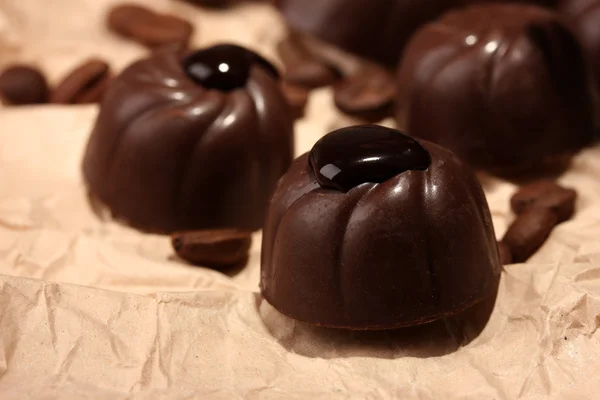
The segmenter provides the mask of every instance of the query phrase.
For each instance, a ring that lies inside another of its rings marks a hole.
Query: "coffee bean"
[[[221,9],[229,7],[239,3],[248,2],[261,3],[259,2],[270,3],[274,0],[185,0],[183,1],[204,7]]]
[[[502,241],[510,250],[514,263],[519,263],[524,262],[534,254],[545,242],[558,222],[558,217],[552,210],[545,208],[530,208],[518,216],[508,229]]]
[[[48,99],[49,89],[44,75],[37,69],[33,67],[21,65],[16,65],[8,68],[0,74],[0,96],[5,103],[15,105],[38,104],[46,103]]]
[[[577,197],[577,193],[574,189],[569,189],[559,186],[556,182],[549,180],[543,180],[520,187],[511,199],[511,209],[518,215],[532,208],[545,208],[551,210],[556,214],[559,223],[563,222],[571,218],[574,212],[575,204]]]
[[[51,103],[64,104],[81,104],[92,103],[101,101],[111,78],[109,66],[106,62],[96,59],[92,59],[77,67],[62,80],[53,91],[51,98]]]
[[[172,246],[178,256],[192,264],[216,268],[230,266],[242,263],[246,261],[252,241],[252,236],[251,232],[232,229],[222,229],[220,230],[188,231],[175,233],[171,235]]]
[[[364,69],[355,75],[349,77],[335,86],[334,91],[334,100],[335,104],[340,111],[351,116],[356,117],[371,122],[377,122],[391,115],[393,110],[394,101],[396,93],[395,81],[393,75],[384,69],[372,66]]]
[[[114,32],[124,37],[129,38],[141,44],[151,48],[170,46],[177,50],[187,47],[193,31],[193,27],[188,21],[176,16],[159,14],[147,8],[137,5],[125,4],[116,6],[109,12],[107,19],[107,26]]]
[[[234,1],[226,0],[185,0],[186,2],[205,7],[214,8],[225,8],[229,6]]]
[[[294,85],[312,89],[330,85],[339,80],[341,75],[339,71],[316,58],[307,50],[295,36],[291,35],[279,43],[277,49],[279,55],[284,65],[284,74],[283,79],[287,82]]]
[[[501,260],[502,265],[507,265],[512,264],[512,254],[510,248],[506,244],[502,242],[498,242],[498,247],[500,262]]]
[[[299,119],[305,116],[305,109],[308,102],[309,96],[309,92],[306,88],[294,85],[282,81],[281,86],[282,91],[290,106],[292,113],[294,119]]]
[[[340,74],[332,68],[316,60],[304,60],[304,61],[291,65],[285,65],[284,80],[292,84],[312,89],[331,85],[340,79]]]

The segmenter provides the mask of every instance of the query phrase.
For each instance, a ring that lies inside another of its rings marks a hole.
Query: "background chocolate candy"
[[[559,10],[566,16],[569,23],[573,29],[584,49],[590,65],[598,90],[600,92],[600,0],[562,0],[559,4]],[[597,114],[600,120],[600,108]]]
[[[501,267],[492,221],[484,193],[472,172],[451,152],[429,142],[415,140],[397,131],[379,127],[350,127],[330,134],[317,143],[311,152],[298,158],[280,181],[272,198],[263,234],[261,269],[261,289],[265,299],[283,314],[316,325],[355,329],[383,329],[421,324],[464,310],[494,293],[499,281]],[[352,184],[336,188],[327,181],[320,183],[319,171],[327,165],[352,166]],[[372,167],[381,162],[380,172],[373,183]],[[366,168],[357,167],[357,160],[372,164]]]
[[[448,10],[469,4],[491,2],[496,0],[320,0],[316,1],[298,0],[275,0],[277,5],[292,28],[309,34],[345,50],[390,66],[396,65],[407,41],[420,26],[436,18]],[[556,0],[512,0],[514,1],[534,3],[544,5],[552,5]]]
[[[469,7],[463,10],[451,12],[419,30],[408,45],[398,76],[397,120],[413,135],[446,146],[474,167],[492,170],[521,170],[562,161],[591,142],[594,135],[592,97],[582,52],[574,37],[562,23],[558,14],[535,6],[495,4]]]
[[[196,229],[235,228],[254,230],[261,228],[269,197],[279,177],[285,172],[293,157],[293,122],[291,112],[281,92],[272,66],[257,55],[250,58],[256,62],[248,66],[249,51],[235,46],[203,50],[183,60],[174,52],[159,52],[130,66],[114,81],[105,97],[85,154],[83,170],[90,192],[108,207],[114,215],[141,229],[165,232]],[[244,82],[237,73],[233,82],[210,75],[216,71],[206,70],[205,82],[199,75],[200,59],[205,62],[204,67],[225,65],[232,71],[244,70]],[[236,64],[240,59],[243,65]]]
[[[389,65],[395,65],[404,45],[414,31],[422,24],[441,14],[446,8],[443,0],[430,0],[426,2],[422,0],[321,0],[317,1],[295,0],[279,0],[277,4],[290,26],[295,29],[315,36],[320,39],[367,58],[373,59]]]

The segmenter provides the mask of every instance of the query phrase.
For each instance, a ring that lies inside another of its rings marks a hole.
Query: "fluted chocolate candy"
[[[323,137],[309,153],[298,158],[280,181],[272,198],[263,234],[261,288],[264,298],[283,314],[315,325],[353,329],[385,329],[422,324],[466,309],[494,293],[499,281],[501,265],[489,210],[484,194],[475,176],[449,151],[427,141],[418,141],[395,130],[373,126],[360,126],[341,129]]]
[[[345,50],[390,66],[396,65],[407,41],[420,26],[436,18],[448,10],[469,4],[491,2],[498,0],[320,0],[316,1],[300,0],[276,0],[277,5],[292,28],[311,35]],[[545,5],[552,5],[557,0],[511,0],[521,2],[527,2]]]
[[[460,11],[452,12],[419,30],[408,45],[399,73],[397,112],[398,120],[412,135],[438,143],[452,150],[466,162],[477,168],[514,172],[559,163],[591,142],[594,134],[591,94],[582,52],[574,37],[561,22],[556,13],[534,6],[496,4],[481,6],[472,6]]]
[[[291,112],[280,90],[276,69],[265,60],[249,50],[233,45],[220,45],[182,57],[172,52],[159,52],[130,66],[114,81],[105,97],[85,154],[83,170],[90,192],[109,208],[115,216],[141,229],[161,232],[221,228],[260,229],[262,225],[269,197],[277,181],[289,166],[293,156],[293,122]]]
[[[585,51],[599,92],[600,92],[600,0],[561,0],[559,4],[560,11],[565,14],[569,21]]]

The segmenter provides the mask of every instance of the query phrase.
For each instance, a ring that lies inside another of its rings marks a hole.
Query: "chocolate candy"
[[[215,49],[206,49],[184,58],[170,51],[160,51],[130,66],[113,81],[105,97],[87,148],[83,164],[84,176],[91,194],[110,209],[115,217],[141,229],[162,232],[224,228],[255,230],[261,228],[269,197],[277,181],[289,166],[293,156],[293,121],[290,109],[281,92],[272,67],[257,55],[250,57],[253,61],[249,67],[247,56],[239,56],[250,52],[233,45]],[[211,65],[227,65],[231,70],[238,71],[250,67],[244,84],[236,74],[230,83],[225,77],[208,77],[203,81],[197,74],[192,80],[189,70],[194,61],[205,60],[207,54]]]
[[[415,31],[424,24],[436,18],[450,9],[474,3],[494,2],[498,0],[321,0],[317,1],[297,0],[275,0],[276,4],[292,28],[311,35],[345,50],[390,66],[395,66],[398,62],[405,45]],[[551,5],[556,0],[523,0],[521,1],[547,5]]]
[[[518,172],[560,163],[592,141],[594,133],[593,110],[589,83],[581,50],[574,38],[555,13],[538,7],[512,4],[495,4],[469,7],[463,10],[450,13],[419,30],[408,45],[398,78],[397,120],[413,135],[446,146],[475,168],[506,172]]]
[[[388,128],[359,126],[336,131],[321,139],[310,152],[297,159],[280,181],[272,198],[263,233],[261,268],[261,288],[264,298],[284,315],[316,325],[354,329],[386,329],[420,324],[460,312],[495,293],[500,277],[501,265],[491,217],[483,191],[475,176],[453,153],[429,142],[419,141]],[[338,175],[328,173],[340,169]],[[344,173],[345,179],[337,178]]]
[[[272,74],[274,78],[278,78],[278,72],[269,62],[255,53],[239,46],[226,44],[224,45],[218,45],[205,50],[195,52],[184,59],[183,64],[188,76],[197,83],[208,89],[215,89],[224,91],[228,91],[240,88],[245,86],[249,77],[251,69],[255,64],[259,64]]]
[[[429,154],[420,143],[408,136],[402,134],[395,130],[382,127],[366,125],[348,128],[335,131],[319,140],[310,153],[309,160],[314,175],[321,186],[340,190],[345,192],[363,183],[381,183],[407,170],[426,170],[431,162]]]
[[[396,64],[403,48],[412,33],[422,24],[441,14],[446,8],[443,0],[430,0],[425,2],[421,0],[321,0],[317,1],[295,0],[278,0],[277,5],[292,28],[312,35],[331,44],[338,46],[345,50],[392,66]]]
[[[584,49],[599,92],[600,90],[600,0],[561,0],[559,4],[559,9],[567,18]],[[598,112],[600,118],[600,109]]]

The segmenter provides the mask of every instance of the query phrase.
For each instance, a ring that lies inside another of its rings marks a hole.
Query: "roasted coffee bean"
[[[51,103],[64,104],[84,104],[97,102],[101,101],[103,97],[110,80],[110,68],[106,62],[96,59],[92,59],[77,67],[62,80],[53,91],[51,98]]]
[[[545,242],[558,222],[558,217],[552,210],[545,208],[531,208],[518,216],[508,229],[502,241],[510,250],[514,263],[519,263],[524,262],[532,256]]]
[[[184,0],[189,3],[190,3],[204,7],[215,8],[225,8],[233,3],[233,1],[229,0]]]
[[[305,110],[308,102],[309,96],[309,92],[306,88],[294,85],[282,81],[281,87],[282,91],[290,106],[294,119],[299,119],[305,116]]]
[[[8,68],[0,74],[0,96],[5,103],[15,105],[38,104],[46,103],[48,99],[49,89],[44,75],[37,69],[30,66],[16,65]]]
[[[511,207],[514,213],[518,215],[532,208],[544,208],[549,209],[556,214],[559,223],[563,222],[571,218],[574,212],[575,204],[577,197],[577,193],[575,190],[562,187],[555,182],[550,180],[543,180],[520,187],[511,199]]]
[[[122,4],[114,7],[109,13],[107,19],[107,26],[114,32],[120,35],[131,39],[141,44],[151,48],[171,46],[176,50],[187,48],[191,36],[193,32],[193,27],[189,22],[177,16],[158,14],[151,10],[141,6],[130,4]]]
[[[359,118],[369,122],[376,122],[392,115],[394,102],[396,95],[396,90],[394,78],[391,73],[382,68],[374,67],[369,67],[337,84],[334,89],[334,100],[335,104],[340,111],[351,116]]]
[[[498,248],[500,260],[502,264],[503,265],[507,265],[512,264],[512,254],[510,248],[506,244],[502,242],[498,242]]]
[[[213,8],[218,8],[220,9],[235,5],[239,3],[250,2],[258,3],[260,2],[271,3],[275,0],[185,0],[183,1],[204,7]]]
[[[331,85],[339,80],[340,75],[332,68],[316,60],[306,60],[295,64],[285,66],[284,80],[292,84],[312,89]]]
[[[312,89],[331,85],[340,79],[341,75],[339,71],[314,57],[310,53],[294,36],[290,36],[278,44],[277,49],[279,55],[284,65],[284,74],[283,79],[290,84]]]
[[[188,231],[175,233],[171,235],[172,245],[177,255],[183,259],[193,264],[198,265],[216,268],[229,266],[239,264],[246,261],[252,241],[252,236],[251,232],[232,229],[222,229],[220,230]]]

